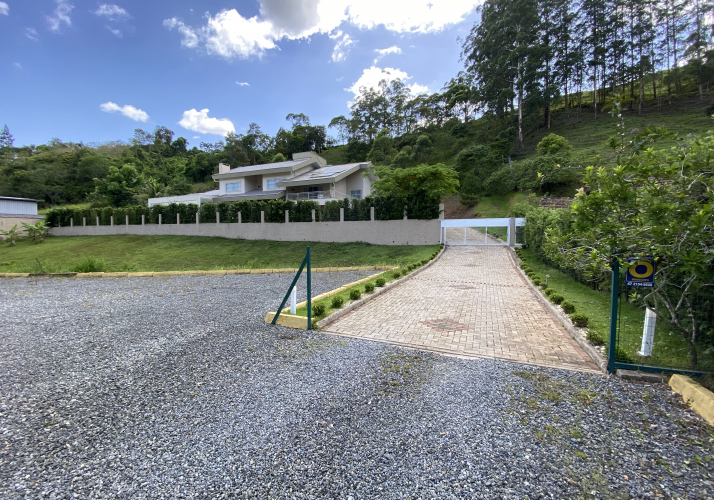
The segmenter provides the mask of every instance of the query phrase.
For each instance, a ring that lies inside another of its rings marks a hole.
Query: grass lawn
[[[664,321],[657,321],[652,357],[644,358],[637,354],[641,346],[644,321],[644,310],[636,307],[629,303],[620,301],[620,337],[619,346],[623,354],[636,364],[686,369],[693,369],[689,364],[688,348],[683,337]],[[607,346],[609,339],[610,293],[600,293],[574,280],[562,272],[542,262],[528,249],[523,249],[520,253],[521,257],[536,274],[541,281],[545,283],[545,276],[549,275],[548,286],[574,304],[577,312],[588,316],[590,328]],[[714,356],[699,354],[699,371],[714,371]]]
[[[77,265],[89,258],[101,259],[105,264],[103,271],[107,272],[128,271],[170,271],[227,269],[298,268],[305,254],[306,246],[311,245],[312,267],[338,267],[380,265],[392,265],[399,266],[429,258],[440,246],[384,246],[361,243],[323,243],[259,241],[240,240],[212,237],[154,236],[117,235],[113,236],[74,236],[48,237],[41,244],[22,238],[14,248],[7,242],[0,242],[0,272],[38,273],[51,272],[73,272]]]
[[[526,197],[526,193],[513,192],[506,195],[495,195],[482,198],[475,206],[473,212],[473,216],[479,218],[504,218],[510,216],[511,207],[516,203],[523,201]]]

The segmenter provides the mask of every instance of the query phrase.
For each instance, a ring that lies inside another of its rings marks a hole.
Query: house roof
[[[240,167],[231,169],[227,172],[219,173],[212,176],[214,180],[225,179],[239,178],[251,175],[257,175],[267,173],[272,173],[291,172],[304,167],[314,164],[320,165],[315,158],[305,158],[307,159],[288,160],[288,161],[273,163]]]
[[[26,198],[12,197],[0,196],[0,200],[18,201],[27,202],[33,202],[37,203],[39,201],[38,200]]]
[[[295,177],[278,182],[277,185],[281,187],[288,186],[298,186],[329,182],[335,182],[353,173],[361,168],[368,168],[372,164],[369,162],[363,162],[340,165],[329,165],[306,172]]]

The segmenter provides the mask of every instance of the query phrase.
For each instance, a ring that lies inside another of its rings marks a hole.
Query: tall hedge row
[[[312,210],[315,210],[317,221],[340,221],[340,208],[344,208],[345,221],[361,221],[370,220],[370,208],[375,207],[375,220],[398,220],[404,218],[405,206],[408,219],[435,219],[439,217],[439,197],[412,197],[406,196],[386,197],[374,196],[359,200],[328,201],[321,209],[316,201],[292,201],[282,200],[206,203],[200,206],[189,204],[176,204],[147,206],[130,206],[119,208],[80,209],[58,208],[49,211],[45,219],[50,227],[69,226],[72,217],[76,226],[81,226],[83,217],[87,219],[87,225],[96,225],[98,217],[100,225],[110,225],[112,215],[115,225],[124,225],[128,216],[130,225],[141,225],[141,216],[144,215],[146,224],[157,224],[161,214],[162,224],[176,224],[177,214],[182,224],[195,223],[198,210],[200,223],[215,223],[216,213],[220,213],[220,222],[227,223],[238,222],[238,212],[243,223],[260,223],[261,212],[265,212],[265,222],[281,223],[285,221],[285,211],[289,210],[289,222],[312,222]]]

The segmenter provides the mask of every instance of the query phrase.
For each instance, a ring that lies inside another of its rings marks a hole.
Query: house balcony
[[[326,191],[316,191],[292,193],[287,193],[286,199],[294,201],[309,200],[316,201],[321,205],[328,201],[332,201],[336,200],[340,201],[351,197],[344,193],[333,190]]]

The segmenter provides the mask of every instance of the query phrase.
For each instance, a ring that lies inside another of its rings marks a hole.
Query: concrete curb
[[[539,299],[545,306],[547,310],[559,320],[562,325],[571,336],[590,357],[593,361],[603,373],[607,374],[607,361],[586,339],[582,337],[581,333],[572,323],[569,317],[551,303],[547,298],[532,282],[519,266],[517,261],[520,261],[514,250],[508,249],[512,251],[509,254],[515,267],[521,276],[528,284],[531,289]]]
[[[703,387],[687,376],[676,374],[671,377],[669,383],[672,390],[680,394],[685,402],[698,414],[707,421],[710,425],[714,426],[714,393]]]
[[[248,269],[214,270],[176,271],[148,272],[103,272],[81,273],[0,273],[0,278],[95,278],[118,277],[154,277],[187,276],[223,275],[246,274],[271,274],[296,273],[299,268],[281,268],[277,269]],[[362,266],[360,267],[333,267],[313,268],[311,272],[323,273],[332,272],[359,271],[368,271],[372,270],[381,271],[388,271],[396,268],[392,266]]]
[[[439,252],[437,256],[419,269],[412,272],[403,277],[388,284],[384,287],[377,289],[371,294],[362,299],[355,301],[317,322],[316,326],[321,329],[340,318],[384,293],[385,293],[428,268],[440,258],[446,249],[445,245]]]

